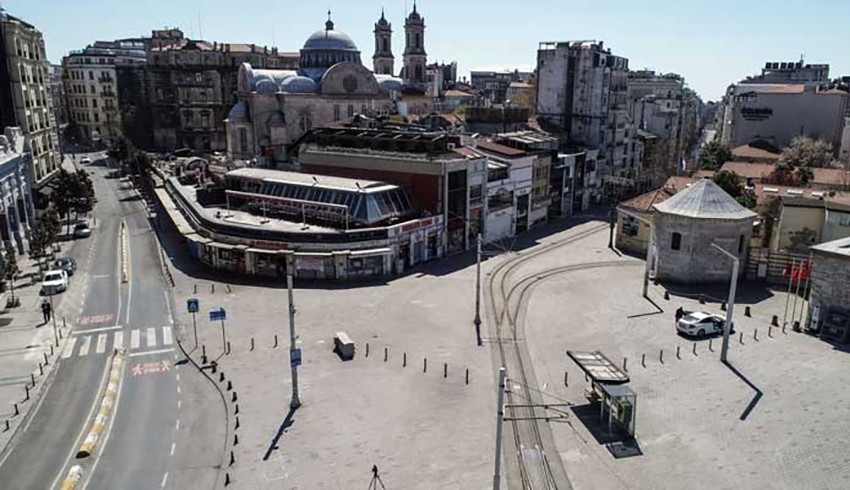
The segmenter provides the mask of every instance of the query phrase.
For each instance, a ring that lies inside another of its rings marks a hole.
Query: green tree
[[[715,141],[711,141],[704,146],[700,153],[698,161],[700,170],[717,170],[725,163],[732,160],[733,156],[729,147],[721,143]]]
[[[2,278],[10,284],[10,303],[17,306],[18,302],[14,290],[14,282],[16,277],[20,272],[17,262],[17,258],[15,249],[11,241],[7,241],[5,244],[3,258],[2,268],[0,268],[0,272],[2,272]]]
[[[831,144],[824,140],[820,139],[815,139],[804,136],[799,136],[794,138],[789,146],[783,150],[779,163],[786,165],[791,168],[801,168],[808,169],[829,167],[834,158],[833,150]]]
[[[756,197],[751,192],[746,189],[742,180],[735,172],[727,171],[720,171],[715,174],[713,180],[719,186],[728,194],[745,207],[752,209],[756,207],[757,203]]]

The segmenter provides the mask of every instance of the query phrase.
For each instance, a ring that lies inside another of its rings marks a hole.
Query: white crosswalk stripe
[[[162,327],[163,333],[163,345],[172,345],[173,341],[172,334],[172,328],[169,326],[164,326]]]
[[[104,353],[106,349],[107,335],[108,334],[104,333],[98,335],[96,347],[95,352],[98,353]]]
[[[85,336],[81,345],[78,355],[80,356],[84,356],[88,355],[90,349],[92,337],[90,336]]]
[[[114,340],[113,347],[116,348],[124,348],[123,332],[118,331],[120,332],[115,332],[114,336]]]
[[[68,344],[67,344],[64,352],[63,352],[61,358],[66,359],[72,356],[74,352],[74,349],[76,345],[77,337],[72,337],[68,339]]]
[[[147,328],[146,338],[147,348],[151,348],[156,346],[156,328],[154,327]]]
[[[131,349],[138,349],[140,345],[140,331],[137,329],[133,329],[131,333]]]

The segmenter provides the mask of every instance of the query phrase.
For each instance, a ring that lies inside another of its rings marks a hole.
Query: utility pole
[[[733,261],[732,276],[730,282],[729,297],[728,295],[726,318],[724,324],[722,347],[720,361],[726,363],[727,359],[730,332],[732,324],[734,305],[735,301],[739,267],[739,259],[734,255],[730,253],[715,243],[712,243],[711,246],[718,250]]]
[[[295,309],[293,297],[293,261],[290,256],[287,278],[288,299],[289,307],[290,350],[290,358],[292,385],[292,393],[290,407],[292,409],[298,409],[301,405],[298,392],[297,362],[295,362],[297,349],[296,346],[295,323]]]
[[[198,346],[197,326],[196,321],[196,312],[192,311],[193,324],[194,336],[195,344],[195,348],[199,347]]]
[[[616,220],[616,216],[615,207],[612,200],[608,214],[609,222],[609,239],[608,248],[613,249],[614,247],[613,241],[614,237],[614,233]]]
[[[502,437],[502,430],[504,415],[504,396],[506,388],[506,384],[507,380],[505,367],[501,367],[499,373],[499,386],[497,412],[497,424],[496,429],[494,477],[493,482],[493,490],[499,490],[500,486],[501,447]]]
[[[474,322],[478,346],[482,346],[482,341],[480,329],[481,322],[480,313],[481,282],[481,267],[482,245],[481,234],[477,233],[477,249],[476,272],[476,287],[475,310],[475,317]]]

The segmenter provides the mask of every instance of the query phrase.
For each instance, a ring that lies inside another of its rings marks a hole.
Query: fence
[[[776,251],[765,248],[751,248],[746,262],[745,277],[747,280],[765,283],[772,285],[788,284],[789,278],[789,272],[792,268],[793,262],[795,262],[798,269],[804,261],[808,261],[809,257],[808,254],[782,250]]]

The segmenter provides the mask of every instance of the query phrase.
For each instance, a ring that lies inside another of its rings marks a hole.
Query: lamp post
[[[50,315],[52,319],[52,322],[54,334],[54,339],[55,345],[57,348],[59,344],[58,329],[57,331],[56,318],[55,311],[53,301],[53,294],[49,294],[50,308]]]
[[[729,295],[727,301],[727,307],[726,318],[724,323],[722,347],[721,352],[721,362],[727,362],[727,356],[730,332],[732,324],[733,312],[736,294],[739,266],[739,258],[724,249],[715,243],[712,243],[711,246],[733,261],[732,275],[730,283]]]
[[[625,215],[637,220],[649,226],[650,230],[647,248],[647,253],[646,264],[643,281],[642,294],[644,298],[648,298],[648,287],[650,275],[650,270],[655,259],[654,246],[654,225],[652,221],[622,209],[621,212]],[[613,235],[613,223],[611,231]]]
[[[287,279],[288,301],[290,339],[290,361],[291,369],[292,391],[290,409],[298,409],[301,405],[298,390],[298,382],[297,363],[300,362],[300,357],[296,363],[296,354],[295,315],[296,311],[293,298],[293,285],[294,261],[291,255],[288,258],[288,270]]]
[[[481,347],[482,343],[480,328],[481,323],[480,310],[481,284],[481,263],[482,247],[481,234],[477,233],[477,247],[476,270],[476,286],[475,309],[475,315],[474,322],[476,333],[477,345]]]
[[[613,202],[610,207],[608,212],[609,224],[609,239],[608,248],[613,249],[614,247],[613,242],[616,219],[615,207],[614,207]]]

